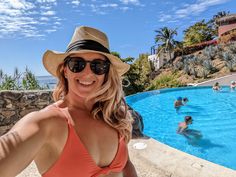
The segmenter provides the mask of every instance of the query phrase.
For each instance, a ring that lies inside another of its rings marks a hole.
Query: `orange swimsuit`
[[[70,118],[69,112],[65,109],[60,108],[56,106],[54,106],[58,109],[63,112],[66,117],[68,124],[68,137],[65,145],[61,154],[59,158],[50,169],[41,176],[44,177],[97,177],[103,174],[107,174],[110,172],[121,172],[125,166],[128,159],[128,151],[123,136],[119,140],[118,149],[116,154],[113,160],[109,166],[102,168],[97,165],[90,155],[80,139],[77,135],[71,123]]]

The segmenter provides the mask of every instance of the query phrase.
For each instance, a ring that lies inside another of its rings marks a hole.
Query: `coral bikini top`
[[[61,154],[59,158],[42,176],[43,177],[97,177],[103,174],[107,174],[111,172],[121,172],[125,166],[128,159],[128,150],[125,142],[123,136],[119,140],[118,149],[116,154],[109,166],[105,167],[99,167],[92,158],[88,152],[86,148],[77,134],[71,123],[71,118],[69,113],[67,109],[60,108],[55,104],[51,106],[62,111],[66,118],[68,125],[68,135],[66,143]]]

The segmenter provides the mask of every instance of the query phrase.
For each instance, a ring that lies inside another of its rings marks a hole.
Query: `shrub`
[[[16,79],[11,76],[9,76],[5,74],[2,76],[0,88],[0,90],[14,90],[18,88],[19,88],[16,83]]]
[[[210,73],[208,69],[204,67],[202,67],[198,70],[200,71],[198,72],[200,77],[207,78],[208,74]]]
[[[153,82],[151,84],[147,89],[148,90],[159,89],[164,88],[168,88],[177,87],[184,86],[184,84],[177,80],[179,79],[177,79],[179,76],[172,73],[173,74],[162,75],[153,80]]]
[[[5,74],[4,74],[2,70],[0,68],[0,90],[33,90],[44,89],[44,88],[40,86],[36,78],[32,72],[27,68],[26,67],[26,71],[22,74],[19,72],[17,68],[16,68],[14,72],[13,76]],[[49,87],[44,87],[47,88]]]
[[[204,47],[203,54],[203,55],[207,57],[208,59],[213,60],[216,54],[216,52],[217,52],[215,47],[213,46],[209,46],[205,48]]]
[[[210,72],[208,73],[213,73],[217,71],[215,67],[213,65],[211,60],[207,59],[205,60],[204,60],[202,64],[204,68],[208,70]]]
[[[26,70],[22,79],[22,88],[25,90],[29,90],[42,89],[39,85],[37,80],[36,79],[36,78],[32,72],[27,68],[26,69]]]

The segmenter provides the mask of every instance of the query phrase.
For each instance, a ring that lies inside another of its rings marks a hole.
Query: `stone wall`
[[[40,110],[48,105],[53,102],[52,95],[52,91],[48,90],[24,91],[26,90],[22,91],[0,91],[0,136],[5,133],[20,119],[25,115],[31,112]]]
[[[45,107],[51,103],[53,103],[52,92],[53,91],[47,90],[38,90],[34,91],[0,91],[0,136],[7,132],[17,121],[27,114],[34,111],[37,111]],[[142,132],[144,127],[143,123],[142,118],[138,113],[135,113],[131,112],[132,115],[135,121],[133,122],[133,126],[132,137],[135,138],[142,137],[144,136]]]

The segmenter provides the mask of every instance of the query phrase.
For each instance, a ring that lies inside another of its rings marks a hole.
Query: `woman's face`
[[[67,64],[64,70],[64,72],[65,76],[68,81],[68,94],[72,93],[80,97],[85,98],[90,94],[99,89],[102,85],[104,81],[105,75],[105,74],[98,75],[93,72],[90,67],[90,63],[87,62],[85,68],[81,71],[76,73],[71,71]],[[102,55],[97,53],[85,53],[81,54],[73,54],[69,57],[79,57],[85,60],[86,61],[92,61],[96,59],[106,60],[105,56]]]

